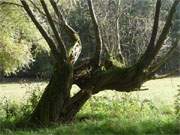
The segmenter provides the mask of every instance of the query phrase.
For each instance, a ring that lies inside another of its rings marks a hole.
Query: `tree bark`
[[[64,64],[64,65],[60,67],[57,64],[54,69],[54,73],[50,81],[43,94],[39,103],[31,116],[30,121],[30,122],[37,123],[45,125],[50,123],[59,121],[61,118],[62,120],[61,116],[62,116],[64,111],[64,107],[68,102],[70,98],[70,90],[72,86],[72,78],[73,74],[72,69],[72,65],[70,64]]]
[[[76,115],[80,110],[82,107],[91,96],[91,92],[90,92],[87,90],[83,90],[79,91],[74,97],[72,97],[68,104],[66,104],[64,113],[61,120],[62,121],[66,122],[74,120]]]
[[[73,68],[71,64],[65,64],[59,68],[58,64],[54,69],[54,73],[41,98],[37,106],[33,112],[30,118],[29,122],[35,124],[42,125],[40,126],[48,125],[52,123],[62,123],[72,121],[81,108],[85,103],[91,96],[92,95],[88,92],[84,90],[82,90],[75,95],[71,99],[70,95],[70,91],[72,87],[73,73]]]

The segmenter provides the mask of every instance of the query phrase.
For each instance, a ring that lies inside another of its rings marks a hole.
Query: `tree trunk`
[[[82,90],[75,95],[75,96],[71,98],[70,95],[70,91],[72,87],[73,72],[72,68],[73,69],[71,64],[63,64],[65,65],[60,67],[60,69],[57,65],[54,70],[54,73],[41,98],[37,106],[31,116],[29,121],[32,123],[43,125],[47,125],[51,123],[60,122],[68,122],[73,120],[81,108],[90,97],[90,94],[87,92]]]
[[[32,115],[31,116],[30,121],[34,123],[37,123],[45,125],[50,123],[52,122],[56,122],[60,120],[62,115],[63,115],[64,110],[64,106],[69,102],[70,96],[70,90],[72,86],[72,78],[73,74],[72,69],[72,65],[68,64],[64,64],[64,65],[60,67],[56,65],[54,69],[54,73],[39,102]]]

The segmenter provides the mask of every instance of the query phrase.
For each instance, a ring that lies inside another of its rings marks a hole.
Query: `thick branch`
[[[62,54],[61,55],[61,59],[62,57],[65,61],[67,59],[67,55],[66,48],[61,37],[60,36],[56,27],[50,14],[46,4],[44,0],[41,0],[41,2],[43,9],[46,14],[48,21],[51,27],[56,39],[58,43],[58,47],[60,48]]]
[[[158,31],[159,22],[160,12],[161,4],[161,0],[157,0],[156,6],[156,10],[154,18],[154,23],[152,31],[151,38],[145,53],[144,54],[141,58],[140,60],[140,64],[138,64],[142,67],[140,67],[142,70],[147,67],[150,63],[152,58],[151,59],[152,55],[151,57],[154,47],[155,47],[155,43]]]
[[[67,24],[67,22],[64,17],[61,11],[58,7],[55,1],[54,0],[50,0],[50,2],[55,12],[58,17],[62,22],[63,26],[64,27],[66,31],[73,40],[80,40],[78,39],[77,39],[76,34],[77,32],[71,27],[69,27],[71,26]]]
[[[30,0],[28,1],[32,4],[33,8],[35,8],[43,17],[47,18],[46,14],[39,8],[41,7],[38,7],[36,3],[34,1]],[[59,24],[59,22],[55,19],[53,17],[53,21],[57,24]]]
[[[95,34],[96,38],[96,50],[94,58],[94,62],[96,63],[94,63],[96,67],[99,66],[100,66],[101,62],[102,48],[102,37],[99,27],[96,15],[95,14],[94,7],[92,3],[92,0],[87,0],[90,12],[90,13],[94,27]]]
[[[119,25],[120,13],[120,9],[121,1],[119,1],[121,0],[117,1],[117,11],[116,15],[117,13],[116,20],[116,34],[117,40],[118,52],[118,56],[120,60],[121,63],[124,64],[125,64],[125,60],[123,55],[122,52],[122,47],[120,42],[120,38],[119,27],[120,29]]]
[[[157,72],[161,67],[170,57],[173,53],[178,45],[179,41],[178,38],[174,43],[174,45],[166,54],[158,63],[151,66],[148,70],[148,76],[151,76]]]
[[[30,0],[29,1],[37,11],[41,14],[46,17],[46,15],[37,5],[34,1]]]
[[[172,6],[166,21],[165,25],[159,38],[156,44],[155,49],[153,55],[153,57],[155,57],[161,48],[167,36],[172,25],[172,20],[176,11],[176,7],[177,7],[180,1],[180,0],[175,0]]]
[[[58,7],[55,1],[54,0],[50,0],[50,2],[56,14],[61,21],[62,23],[62,25],[64,29],[73,41],[74,43],[73,48],[72,48],[70,53],[69,55],[69,59],[70,63],[74,64],[77,60],[78,59],[82,49],[81,41],[79,36],[77,32],[69,25],[68,24],[63,15],[61,11]]]
[[[69,53],[69,61],[71,64],[75,64],[79,57],[81,53],[82,48],[80,40],[79,40],[75,41],[75,42]]]
[[[170,11],[166,21],[166,23],[164,27],[158,40],[156,44],[156,45],[153,55],[155,57],[161,48],[167,36],[172,25],[172,20],[174,16],[175,11],[176,13],[176,8],[180,1],[180,0],[175,0]]]
[[[153,50],[153,47],[152,50],[149,50],[150,54],[150,56],[149,54],[147,58],[149,59],[144,59],[143,61],[145,64],[143,66],[147,67],[151,64],[158,53],[163,45],[164,42],[167,37],[167,36],[172,25],[172,20],[174,15],[176,11],[176,8],[179,2],[180,2],[179,0],[175,0],[172,6],[168,16],[165,24],[163,29],[157,42]]]
[[[41,25],[37,20],[33,14],[30,8],[29,7],[29,6],[25,0],[21,0],[21,2],[25,10],[31,19],[32,21],[35,25],[41,34],[44,38],[48,44],[54,57],[57,59],[60,57],[60,53],[56,47],[56,46],[53,40],[49,37],[47,32],[45,31]]]
[[[81,90],[73,97],[72,97],[68,105],[65,106],[65,114],[67,118],[71,120],[73,119],[75,114],[80,111],[80,109],[86,102],[91,96],[87,91]]]

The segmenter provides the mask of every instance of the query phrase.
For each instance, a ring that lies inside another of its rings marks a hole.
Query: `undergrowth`
[[[100,96],[102,97],[93,96],[84,106],[78,114],[76,120],[71,123],[60,125],[62,124],[54,125],[48,128],[46,127],[40,129],[24,128],[17,128],[16,123],[20,121],[29,116],[33,109],[37,104],[39,100],[41,93],[40,87],[36,87],[36,88],[32,90],[28,99],[24,104],[18,104],[14,101],[9,101],[5,98],[1,101],[0,106],[0,134],[5,135],[102,135],[100,134],[109,135],[143,135],[147,134],[166,135],[180,135],[180,90],[178,94],[177,93],[176,100],[173,106],[164,106],[158,107],[153,103],[149,100],[140,101],[137,97],[132,96],[132,95],[127,93],[123,93],[119,99],[115,96],[111,98]]]

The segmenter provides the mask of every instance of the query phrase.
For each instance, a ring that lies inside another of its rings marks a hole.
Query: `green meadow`
[[[129,93],[121,93],[113,91],[105,91],[98,94],[92,97],[84,106],[78,114],[77,118],[73,122],[65,124],[52,124],[52,126],[47,128],[46,127],[38,129],[23,127],[18,128],[15,124],[23,114],[21,108],[32,95],[32,91],[37,89],[40,91],[46,86],[46,82],[29,82],[1,83],[0,86],[1,107],[0,110],[1,115],[0,116],[0,134],[5,135],[72,135],[102,135],[100,134],[109,135],[143,135],[147,134],[164,135],[180,135],[180,119],[178,111],[179,109],[179,103],[178,91],[180,82],[180,78],[169,78],[151,81],[147,82],[143,85],[142,89],[147,89],[146,91],[142,91]],[[13,106],[12,107],[17,114],[8,118],[6,113],[7,109],[8,109],[6,105]],[[78,91],[78,86],[73,86],[72,95]]]

